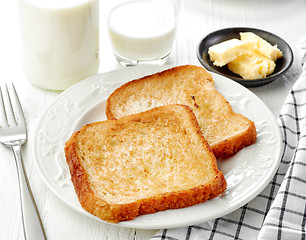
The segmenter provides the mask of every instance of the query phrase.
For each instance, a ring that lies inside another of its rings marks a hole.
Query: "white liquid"
[[[21,33],[23,48],[23,56],[25,71],[29,81],[38,87],[55,90],[63,90],[81,80],[98,72],[99,62],[99,0],[54,0],[50,1],[42,0],[19,0],[19,9]]]
[[[108,22],[110,35],[114,50],[116,54],[122,57],[133,60],[142,61],[159,59],[168,55],[171,50],[175,36],[176,28],[176,18],[173,10],[168,6],[148,1],[130,1],[116,7],[111,11]]]

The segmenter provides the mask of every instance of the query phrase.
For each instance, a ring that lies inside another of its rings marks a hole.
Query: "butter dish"
[[[270,83],[274,81],[282,75],[289,69],[292,64],[293,60],[293,53],[290,47],[284,40],[277,36],[273,34],[263,30],[253,28],[239,27],[237,28],[228,28],[219,30],[211,33],[204,37],[199,43],[197,49],[197,56],[201,64],[208,70],[219,74],[229,78],[237,82],[246,87],[257,87],[265,85]],[[210,58],[208,53],[208,49],[212,46],[219,43],[235,38],[240,39],[240,32],[251,32],[261,37],[273,45],[277,45],[277,46],[283,54],[282,58],[277,59],[275,69],[273,73],[264,78],[258,79],[244,79],[238,75],[229,70],[230,69],[226,66],[221,67],[214,65]]]

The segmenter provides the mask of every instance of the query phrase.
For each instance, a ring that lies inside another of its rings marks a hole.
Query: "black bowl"
[[[219,74],[229,78],[241,84],[246,87],[257,87],[265,85],[272,82],[285,73],[289,69],[292,64],[293,60],[293,53],[290,47],[284,40],[277,36],[271,33],[262,30],[251,28],[247,28],[242,27],[238,28],[232,28],[222,29],[211,33],[202,39],[198,45],[197,50],[197,56],[202,65],[209,71],[215,72]],[[252,32],[261,37],[273,45],[277,44],[278,48],[282,51],[284,57],[277,59],[276,63],[276,67],[273,73],[265,78],[253,80],[244,79],[238,75],[230,71],[227,66],[219,67],[215,66],[210,59],[208,53],[208,48],[211,46],[230,39],[235,38],[241,39],[240,38],[239,32]]]

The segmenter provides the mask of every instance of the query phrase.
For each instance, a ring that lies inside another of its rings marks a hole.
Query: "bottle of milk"
[[[19,0],[19,6],[20,26],[23,49],[23,62],[26,75],[29,80],[32,84],[41,88],[53,90],[63,90],[71,86],[79,81],[97,73],[99,66],[99,0],[54,0],[50,1],[40,0]]]

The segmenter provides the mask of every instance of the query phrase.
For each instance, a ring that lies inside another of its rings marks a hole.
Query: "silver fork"
[[[17,168],[19,184],[21,208],[24,238],[28,240],[39,240],[46,239],[46,237],[38,211],[27,177],[21,155],[21,145],[26,142],[27,137],[26,126],[21,105],[14,86],[12,82],[9,87],[7,85],[1,86],[0,93],[0,113],[1,117],[0,128],[0,142],[13,150]]]

